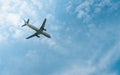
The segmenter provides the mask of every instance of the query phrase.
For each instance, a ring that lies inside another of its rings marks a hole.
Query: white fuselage
[[[35,30],[38,35],[41,34],[42,34],[47,37],[50,38],[52,37],[47,33],[42,30],[39,29],[32,25],[28,24],[27,25],[27,26],[34,30]]]

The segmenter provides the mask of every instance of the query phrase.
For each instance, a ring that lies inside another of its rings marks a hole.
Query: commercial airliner
[[[41,37],[39,35],[41,34],[49,38],[51,38],[50,34],[49,34],[45,32],[47,30],[45,28],[46,18],[45,18],[42,25],[39,29],[34,26],[30,24],[29,23],[29,18],[26,22],[24,19],[25,24],[23,25],[22,26],[22,27],[27,26],[32,29],[36,31],[35,33],[30,36],[25,39],[27,39],[31,38],[35,36],[39,38]]]

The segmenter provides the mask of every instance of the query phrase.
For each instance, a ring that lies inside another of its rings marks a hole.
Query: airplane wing
[[[46,19],[47,18],[45,18],[41,27],[40,28],[41,31],[45,30],[44,27],[45,27]]]
[[[36,33],[26,38],[27,39],[31,38],[37,35],[36,34]]]
[[[49,38],[51,38],[51,36],[47,33],[45,32],[40,33]]]

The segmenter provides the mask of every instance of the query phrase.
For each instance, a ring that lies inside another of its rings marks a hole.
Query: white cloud
[[[43,3],[38,0],[31,0],[34,6],[37,6],[40,11],[43,7]]]
[[[66,71],[60,74],[55,74],[58,75],[89,75],[96,70],[95,69],[94,67],[86,67],[85,65],[83,66],[84,65],[80,66],[77,65],[75,66],[70,67],[67,71],[65,70]]]
[[[117,72],[118,71],[111,71],[111,66],[115,64],[117,60],[118,61],[120,57],[120,42],[119,42],[115,44],[112,48],[105,52],[104,50],[98,50],[98,52],[94,52],[94,54],[90,56],[90,58],[86,60],[82,59],[82,62],[84,63],[78,62],[76,63],[72,62],[70,66],[65,67],[62,71],[59,71],[52,75],[118,75]],[[96,58],[97,60],[95,63]],[[102,53],[100,52],[103,51]],[[101,57],[98,57],[99,56]],[[87,62],[84,62],[85,61]]]
[[[33,61],[34,59],[34,61],[39,58],[39,54],[38,53],[36,50],[30,50],[25,54],[25,58],[26,56],[28,60],[29,59]]]
[[[113,64],[119,59],[120,55],[119,52],[120,54],[120,46],[119,48],[120,43],[117,43],[110,51],[109,49],[109,53],[108,51],[104,56],[100,58],[100,60],[98,64],[99,68],[103,68],[101,69],[105,68],[105,69],[112,64]]]
[[[44,39],[41,39],[41,43],[44,43],[42,44],[46,43],[51,47],[56,47],[57,45],[55,41],[51,39],[46,38],[42,38]]]
[[[47,9],[50,7],[54,7],[55,3],[54,5],[55,1],[53,0],[46,1],[42,0],[41,1],[37,0],[26,1],[20,0],[22,1],[9,0],[3,1],[5,0],[0,0],[1,5],[0,9],[1,7],[0,18],[1,16],[0,20],[0,24],[3,31],[1,32],[8,32],[6,33],[14,36],[11,37],[12,36],[8,36],[12,38],[14,39],[18,38],[19,40],[19,37],[23,36],[23,34],[20,28],[20,24],[21,26],[23,22],[23,19],[30,18],[31,20],[31,17],[33,21],[34,19],[37,20],[39,19],[39,17],[42,19],[41,17],[46,17],[47,14],[47,17],[51,19],[52,18],[54,18],[54,15],[49,15],[53,13],[54,12],[49,13],[51,12],[44,12],[49,10]],[[53,8],[50,10],[52,11],[55,9]],[[1,37],[1,39],[3,35],[1,34],[0,33]],[[3,30],[6,29],[7,29],[7,31]],[[4,37],[5,39],[5,36]]]
[[[109,9],[114,7],[112,6],[114,6],[116,5],[110,1],[112,0],[102,0],[98,1],[94,0],[86,0],[88,1],[84,1],[80,2],[80,3],[76,8],[75,12],[77,13],[77,17],[80,19],[83,19],[84,23],[86,21],[87,22],[91,20],[93,16],[101,12],[105,12],[103,11],[102,11],[105,6],[108,6],[109,8]],[[115,9],[113,9],[113,10],[114,10]],[[113,4],[114,4],[114,5],[113,5]]]
[[[94,71],[95,72],[96,71],[96,67],[87,63],[86,61],[82,60],[80,61],[82,62],[70,62],[71,64],[63,69],[54,73],[55,74],[50,74],[53,75],[92,75]]]
[[[76,7],[76,12],[78,13],[77,16],[78,18],[83,19],[86,21],[90,19],[90,17],[93,17],[89,15],[91,14],[90,13],[91,9],[90,6],[93,5],[93,0],[89,0],[91,1],[86,1],[82,2],[79,6]]]
[[[5,35],[0,35],[0,42],[5,41],[3,40],[7,40],[6,39]]]
[[[15,32],[13,35],[14,40],[15,39],[18,39],[22,37],[23,39],[22,35],[23,37],[24,32],[21,30],[17,30],[13,31]]]
[[[30,16],[32,16],[32,19],[35,19],[37,14],[39,17],[44,16],[48,15],[47,16],[47,18],[52,21],[52,22],[57,21],[53,13],[46,12],[48,14],[43,15],[39,15],[38,13],[42,12],[42,11],[43,8],[44,14],[45,10],[51,8],[53,8],[50,6],[53,6],[53,1],[55,0],[49,0],[47,4],[45,5],[41,2],[39,2],[39,0],[32,1],[36,8],[36,6],[37,6],[39,10],[41,10],[41,11],[34,10],[33,6],[25,1],[18,1],[15,3],[15,7],[13,4],[14,9],[13,7],[12,10],[10,4],[9,6],[9,1],[12,1],[12,0],[9,0],[8,1],[4,6],[4,0],[1,0],[3,4],[2,9],[0,13],[0,20],[1,22],[0,23],[3,28],[2,30],[7,29],[8,31],[9,32],[4,31],[2,32],[5,34],[1,34],[0,35],[0,42],[2,42],[7,39],[8,39],[8,36],[13,38],[14,39],[18,39],[23,36],[23,32],[24,33],[19,27],[20,26],[15,24],[21,24],[21,18],[25,17],[27,15],[26,17]],[[105,55],[98,58],[95,57],[98,55],[93,56],[93,58],[89,60],[88,59],[88,63],[82,64],[76,64],[74,63],[70,65],[71,66],[58,73],[54,74],[55,75],[90,75],[95,73],[97,75],[117,75],[117,73],[115,72],[111,73],[113,72],[106,71],[109,66],[117,60],[118,60],[119,54],[119,44],[112,49],[108,52],[104,54]],[[59,30],[63,28],[62,27],[58,22],[56,25],[53,25],[49,26],[51,30],[55,36],[52,36],[52,39],[45,38],[39,39],[42,41],[38,41],[38,38],[36,43],[36,40],[35,43],[36,45],[39,42],[46,45],[47,43],[49,47],[53,49],[58,50],[60,50],[56,52],[64,53],[70,53],[65,51],[67,50],[65,49],[70,49],[64,46],[62,48],[62,43],[57,43],[59,39],[59,41],[63,40],[67,45],[71,45],[72,44],[71,37],[65,38],[68,39],[64,41],[59,34]],[[91,1],[85,1],[79,5],[76,9],[77,14],[78,18],[83,18],[81,19],[89,20],[91,17],[91,13],[90,15],[91,9],[90,7],[93,5],[94,1],[93,0]],[[25,59],[28,59],[30,61],[35,62],[27,66],[33,65],[40,57],[36,50],[30,50],[25,54],[25,58],[24,58],[27,63],[30,63]],[[97,10],[96,8],[95,10],[97,13],[101,11],[101,7],[103,7],[100,5]],[[71,4],[70,2],[70,6],[67,7],[67,11],[70,11],[71,9]],[[100,60],[94,65],[93,64],[95,59],[96,59]],[[109,3],[109,0],[107,1],[102,1],[104,2],[103,4]],[[43,6],[47,6],[49,8],[44,8],[46,9],[44,10]],[[18,12],[13,12],[13,9],[16,11],[16,10],[20,10]],[[69,31],[70,31],[70,28],[66,29]],[[21,59],[23,62],[25,61],[21,58]],[[99,55],[99,51],[97,54]],[[7,22],[7,27],[6,25]],[[53,9],[49,9],[51,10]],[[7,34],[9,35],[5,35]],[[65,55],[67,54],[63,54]],[[84,59],[83,61],[85,61]],[[90,60],[90,64],[89,62]],[[104,70],[105,68],[105,72]],[[6,11],[8,12],[5,12]]]
[[[69,1],[66,7],[66,11],[69,13],[71,11],[72,7],[72,1]]]
[[[8,23],[10,23],[10,24],[18,27],[20,25],[18,25],[20,22],[20,17],[21,19],[20,14],[9,13],[11,14],[7,14],[6,17]]]

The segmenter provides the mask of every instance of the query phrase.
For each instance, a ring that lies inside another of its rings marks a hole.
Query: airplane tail
[[[25,24],[21,26],[23,27],[29,24],[29,19],[26,21],[25,19],[24,22]]]

